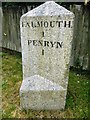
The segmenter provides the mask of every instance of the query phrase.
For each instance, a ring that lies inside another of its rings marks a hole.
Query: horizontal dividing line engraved
[[[63,44],[62,40],[61,42],[48,41],[35,40],[28,40],[28,45],[39,46],[47,47],[51,47],[52,49],[52,47],[57,48],[62,48]]]

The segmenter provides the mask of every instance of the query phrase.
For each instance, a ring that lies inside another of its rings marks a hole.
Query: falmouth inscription
[[[62,21],[34,21],[26,22],[22,22],[22,27],[32,27],[30,28],[42,27],[46,28],[51,27],[52,28],[57,27],[61,28],[62,27],[71,28],[72,26],[72,21],[64,21],[60,20]]]

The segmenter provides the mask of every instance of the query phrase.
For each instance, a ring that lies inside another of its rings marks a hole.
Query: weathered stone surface
[[[44,81],[44,79],[47,79],[53,83],[55,83],[62,87],[64,90],[65,88],[65,94],[63,94],[63,102],[60,97],[60,94],[62,94],[59,89],[59,91],[60,93],[54,95],[58,98],[57,99],[58,102],[57,108],[61,109],[62,107],[60,107],[59,103],[60,102],[60,104],[63,104],[63,108],[64,108],[65,99],[67,90],[68,78],[69,65],[71,49],[71,45],[73,34],[73,20],[74,16],[72,12],[68,11],[68,10],[52,1],[49,1],[30,11],[22,16],[20,21],[21,35],[22,54],[23,72],[23,79],[24,81],[29,77],[33,76],[38,75],[44,78],[42,84]],[[45,88],[45,92],[43,87],[43,93],[41,90],[36,94],[39,94],[40,92],[41,91],[42,97],[43,100],[46,94],[48,93],[50,92],[46,91],[47,87]],[[50,109],[51,108],[49,107],[47,108],[44,104],[44,108],[39,106],[41,108]],[[30,100],[33,104],[34,101],[33,99],[33,102],[31,97]],[[37,105],[40,102],[41,102],[39,98]],[[52,91],[53,95],[55,91]],[[32,106],[29,108],[33,108],[33,105]],[[48,95],[49,99],[50,98],[49,94]],[[54,105],[51,109],[53,108],[54,110]],[[38,96],[35,98],[38,99]],[[32,85],[33,83],[31,83],[31,87]],[[48,102],[48,98],[46,98],[47,100]],[[46,103],[44,102],[46,101],[41,101],[43,102]],[[56,103],[56,102],[54,103],[55,105]],[[35,81],[33,81],[34,82],[35,84]],[[30,92],[31,94],[31,89]],[[58,101],[59,100],[60,98],[60,101]],[[38,105],[37,108],[38,109]]]
[[[57,84],[52,82],[52,81],[46,79],[38,75],[34,75],[36,76],[32,76],[27,78],[23,80],[22,85],[20,89],[20,103],[22,108],[28,109],[32,108],[30,109],[61,109],[59,108],[63,109],[65,105],[65,100],[64,102],[66,92],[64,88],[61,86],[57,85]]]
[[[22,91],[25,90],[25,91],[34,90],[38,91],[39,90],[46,90],[44,91],[49,90],[63,90],[63,87],[60,86],[55,83],[53,83],[53,82],[38,75],[34,75],[36,76],[32,76],[24,80],[23,79],[22,85],[20,90]]]

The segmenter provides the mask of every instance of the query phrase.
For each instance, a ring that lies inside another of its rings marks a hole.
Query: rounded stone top
[[[29,16],[35,17],[36,16],[58,16],[61,15],[59,16],[64,15],[68,15],[73,17],[74,15],[74,14],[65,8],[59,5],[53,1],[48,1],[43,4],[37,7],[23,15],[22,17]]]

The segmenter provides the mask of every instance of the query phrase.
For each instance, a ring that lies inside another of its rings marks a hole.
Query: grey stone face
[[[64,100],[65,98],[66,90],[61,86],[57,84],[52,82],[52,81],[46,79],[38,75],[34,75],[36,76],[32,76],[27,78],[23,80],[22,85],[20,89],[20,100],[21,108],[30,109],[30,108],[33,109],[38,110],[42,109],[40,110],[46,109],[50,110],[51,109],[63,109],[63,108],[65,104],[65,100]]]
[[[23,75],[23,80],[22,85],[20,91],[20,97],[21,107],[23,108],[30,109],[60,109],[64,108],[67,90],[68,79],[69,65],[70,58],[71,46],[73,34],[73,21],[74,17],[73,13],[61,6],[52,1],[49,1],[30,11],[22,16],[20,21],[21,35],[22,55]],[[28,106],[26,105],[28,100],[32,102],[29,102]],[[55,96],[56,101],[53,100],[55,99],[50,96]],[[39,96],[41,97],[39,99],[38,95]],[[26,96],[28,96],[27,98],[26,100]],[[48,103],[47,105],[47,101],[49,101]],[[47,96],[48,94],[48,97],[44,97]],[[43,99],[46,98],[46,100]],[[29,81],[26,80],[28,79]],[[27,87],[24,86],[26,85]],[[62,95],[62,100],[61,98]],[[56,103],[56,108],[55,106]]]

